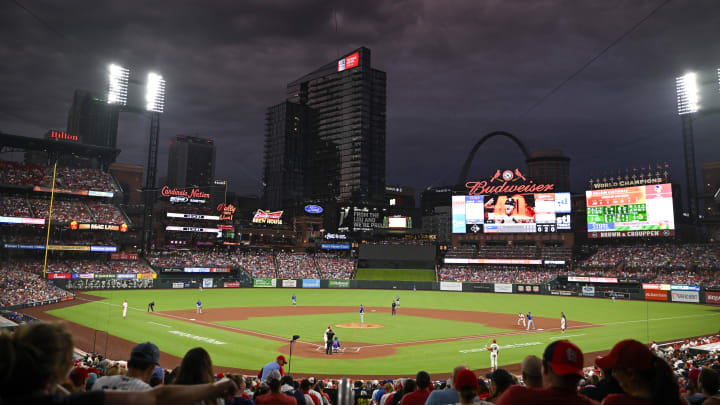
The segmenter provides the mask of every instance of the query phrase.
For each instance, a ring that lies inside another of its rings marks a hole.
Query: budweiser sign
[[[165,197],[170,197],[177,196],[189,198],[202,198],[209,199],[211,194],[200,191],[200,189],[191,189],[189,193],[184,189],[180,190],[166,186],[163,186],[161,190],[161,195]]]
[[[265,211],[258,209],[255,214],[252,220],[253,223],[281,224],[282,224],[282,220],[280,219],[284,211],[279,211],[275,212]]]
[[[554,184],[536,184],[532,181],[528,181],[524,175],[517,168],[514,170],[502,170],[498,169],[494,175],[489,181],[485,180],[470,182],[466,182],[465,186],[469,189],[468,195],[485,195],[498,194],[521,193],[534,193],[554,191]]]

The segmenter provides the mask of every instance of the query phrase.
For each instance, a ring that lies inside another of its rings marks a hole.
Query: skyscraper
[[[208,186],[212,184],[215,176],[215,166],[216,152],[214,141],[210,139],[193,136],[179,135],[170,141],[168,160],[168,185],[178,187],[201,186]]]
[[[309,171],[312,134],[311,112],[307,106],[286,101],[268,108],[266,113],[264,157],[265,167],[264,177],[266,185],[264,195],[266,209],[279,209],[292,206],[308,197],[311,191]]]
[[[67,133],[78,137],[81,143],[112,148],[116,148],[117,144],[117,135],[119,112],[115,106],[110,105],[104,100],[96,94],[85,90],[75,90],[73,99],[73,103],[68,114]]]
[[[307,107],[307,113],[311,115],[309,135],[311,148],[302,183],[309,186],[304,189],[305,198],[317,200],[360,201],[383,201],[385,181],[386,107],[386,72],[371,68],[371,51],[364,47],[353,51],[288,84],[287,89],[287,105],[294,104]],[[278,172],[273,166],[280,164],[278,158],[265,160],[266,192],[277,189],[277,178],[267,177],[268,173]],[[278,144],[273,137],[281,136],[281,132],[269,129],[273,120],[266,122],[266,158],[271,145]],[[291,159],[286,148],[283,160]]]

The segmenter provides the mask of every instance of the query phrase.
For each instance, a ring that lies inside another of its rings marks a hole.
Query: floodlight
[[[694,73],[688,73],[683,76],[676,78],[677,99],[678,107],[678,114],[681,115],[696,113],[699,109],[699,99],[697,81],[697,75]]]
[[[110,104],[116,104],[125,106],[127,102],[129,75],[129,70],[114,64],[110,64],[108,67],[108,87],[107,102]]]
[[[165,81],[160,75],[151,72],[148,75],[146,95],[146,109],[149,111],[161,113],[164,111],[165,93]]]
[[[720,68],[718,68],[717,71],[718,87],[719,92],[720,90]]]

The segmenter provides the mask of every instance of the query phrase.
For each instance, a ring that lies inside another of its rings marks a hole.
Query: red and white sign
[[[575,277],[571,276],[567,278],[569,282],[579,282],[602,283],[618,283],[618,282],[617,278],[595,277]]]
[[[671,291],[671,298],[673,302],[699,303],[699,292],[695,291]]]
[[[475,259],[453,258],[447,258],[443,261],[447,264],[519,264],[538,265],[542,264],[542,260],[530,259]]]
[[[645,290],[660,290],[660,284],[649,284],[643,283],[642,285],[642,289]]]
[[[124,253],[111,253],[110,255],[110,259],[113,260],[130,260],[137,261],[138,259],[138,254]]]
[[[180,190],[168,187],[169,186],[163,186],[161,190],[161,194],[163,197],[180,196],[189,198],[193,199],[195,198],[206,199],[210,199],[210,194],[203,192],[196,188],[195,189],[191,189],[189,193],[185,189]]]
[[[282,224],[282,220],[280,219],[284,211],[279,211],[275,212],[265,211],[258,209],[254,215],[252,222],[255,223],[280,224]]]
[[[240,282],[225,282],[224,284],[224,288],[240,288],[241,286]]]
[[[72,274],[70,273],[48,273],[47,276],[48,279],[70,279],[72,278]]]
[[[338,72],[353,68],[359,66],[359,52],[356,52],[338,61]]]
[[[658,301],[668,301],[668,297],[667,292],[663,291],[653,290],[645,290],[645,300]]]
[[[720,292],[710,292],[706,291],[705,294],[705,303],[708,304],[716,305],[720,305]]]

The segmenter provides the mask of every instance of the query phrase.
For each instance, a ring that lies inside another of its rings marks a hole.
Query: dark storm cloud
[[[177,134],[196,133],[216,140],[218,147],[217,177],[231,179],[231,188],[249,194],[261,192],[264,109],[283,100],[286,84],[356,47],[365,45],[373,51],[373,65],[388,73],[387,182],[422,187],[453,182],[469,148],[484,134],[497,129],[514,132],[532,149],[560,148],[572,158],[573,185],[579,192],[588,174],[604,168],[631,167],[658,161],[673,163],[676,180],[683,177],[679,124],[675,112],[674,77],[690,69],[711,73],[720,63],[720,26],[715,22],[720,6],[716,0],[673,1],[527,116],[520,116],[547,92],[657,6],[661,0],[593,1],[534,0],[520,1],[260,1],[212,1],[135,2],[130,1],[66,2],[37,1],[21,3],[51,26],[45,27],[11,1],[0,2],[0,58],[3,62],[0,74],[0,131],[40,137],[48,128],[64,128],[74,88],[103,91],[105,65],[111,61],[128,66],[139,80],[152,69],[162,73],[168,82],[167,111],[161,122],[160,172],[166,172],[167,140]],[[120,126],[120,161],[144,164],[148,121],[124,114]],[[492,140],[480,152],[471,175],[480,178],[497,166],[522,166],[521,153],[507,140]],[[718,159],[717,114],[697,121],[698,161]]]

